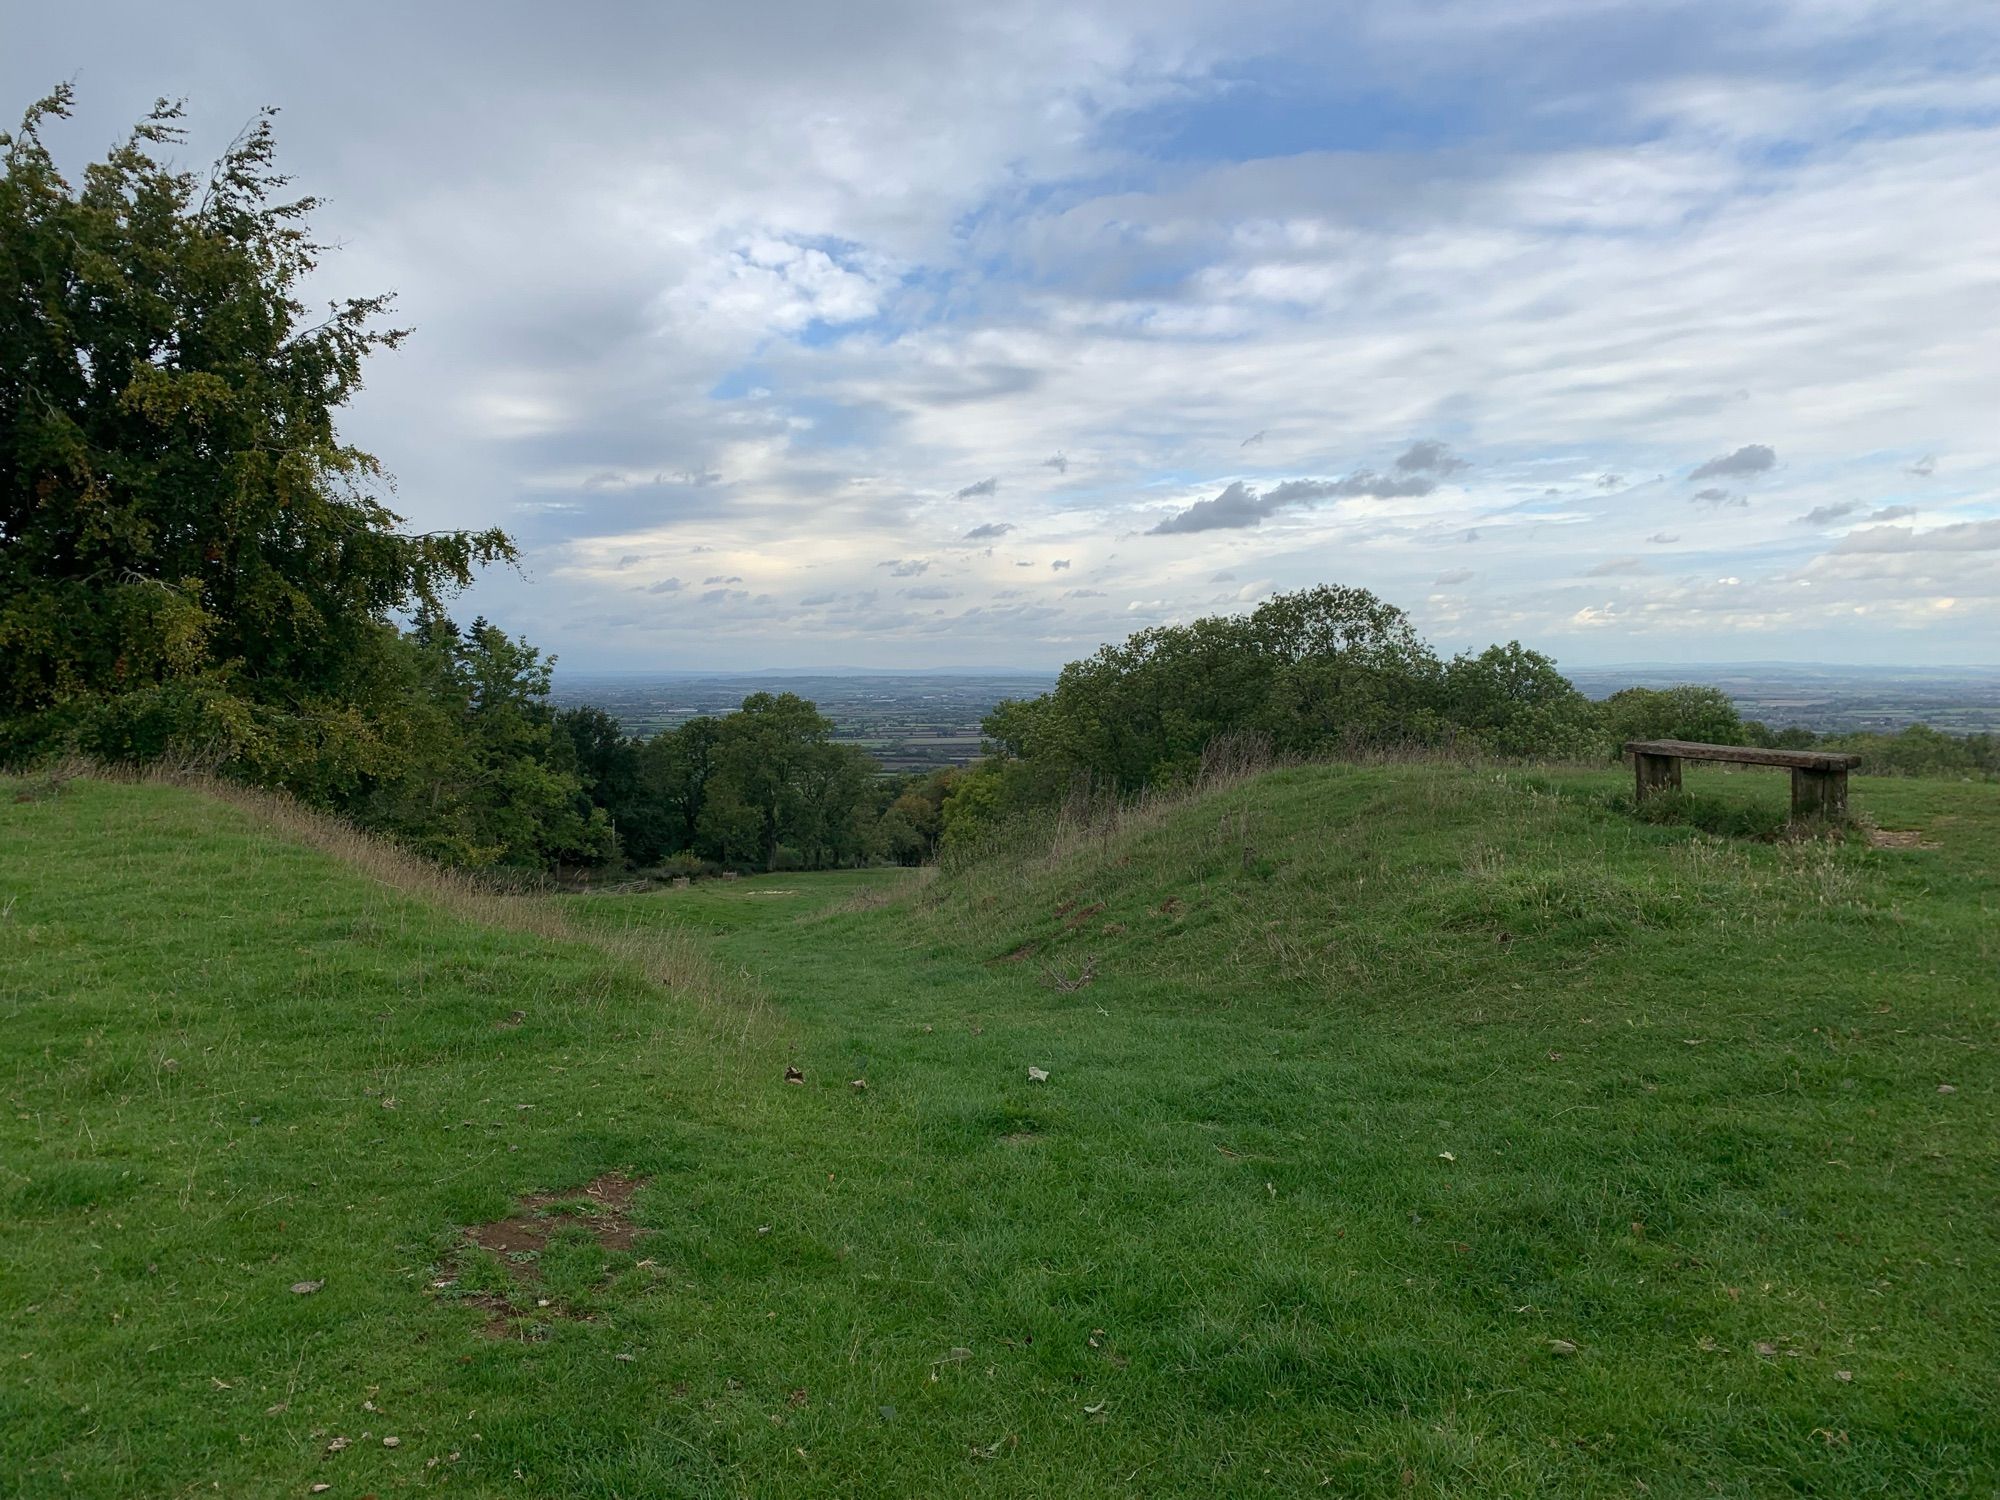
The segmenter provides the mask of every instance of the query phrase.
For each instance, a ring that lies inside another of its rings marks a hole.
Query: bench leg
[[[1679,790],[1683,783],[1680,757],[1634,753],[1635,782],[1635,799],[1642,801],[1654,790]]]
[[[1794,769],[1792,773],[1792,812],[1795,819],[1837,820],[1845,817],[1847,809],[1847,788],[1848,772],[1844,769],[1822,770]]]

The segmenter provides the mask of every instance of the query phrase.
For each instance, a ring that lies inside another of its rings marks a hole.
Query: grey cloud
[[[1449,570],[1437,576],[1435,580],[1435,586],[1451,586],[1461,584],[1470,580],[1474,575],[1474,571],[1466,568],[1459,568]]]
[[[1108,597],[1103,591],[1089,588],[1080,588],[1066,591],[1062,597],[1067,598],[1097,598]]]
[[[1014,565],[1018,568],[1029,568],[1034,566],[1033,562],[1029,560],[1018,560]]]
[[[1226,570],[1212,574],[1210,583],[1232,582],[1237,580],[1237,574]]]
[[[800,599],[800,607],[818,607],[832,604],[838,597],[837,593],[818,593]]]
[[[1641,559],[1630,557],[1606,559],[1587,570],[1586,576],[1594,577],[1617,576],[1640,574],[1652,571]]]
[[[1747,508],[1748,500],[1721,487],[1708,487],[1694,493],[1693,502],[1715,508]]]
[[[735,589],[717,588],[701,594],[699,602],[705,605],[710,605],[740,601],[749,598],[747,591]]]
[[[1474,543],[1480,540],[1480,532],[1478,528],[1468,528],[1462,535],[1460,539],[1462,543]]]
[[[1198,532],[1206,530],[1255,527],[1269,511],[1256,492],[1240,481],[1235,481],[1213,498],[1195,503],[1177,515],[1163,520],[1150,529],[1149,534],[1168,534]]]
[[[619,558],[615,566],[620,569],[635,565],[643,559],[640,554],[626,554]]]
[[[996,493],[998,486],[997,476],[990,477],[966,486],[955,492],[954,498],[961,500],[989,496]]]
[[[1729,454],[1714,458],[1698,466],[1689,476],[1690,482],[1709,478],[1754,475],[1766,472],[1775,466],[1776,454],[1771,447],[1761,444],[1749,444]]]
[[[887,568],[893,577],[911,577],[919,575],[927,571],[931,564],[928,560],[918,559],[891,559],[878,564],[878,568]]]
[[[1070,569],[1071,565],[1071,561],[1065,558],[1053,560],[1050,564],[1051,571],[1065,571]]]
[[[644,591],[650,594],[668,594],[678,592],[685,587],[684,581],[675,576],[655,583],[647,587]]]
[[[1454,456],[1446,444],[1433,440],[1418,440],[1394,461],[1397,472],[1408,474],[1450,474],[1470,467],[1469,463]]]
[[[1678,543],[1680,539],[1679,535],[1660,532],[1650,536],[1645,540],[1650,544],[1671,544]]]
[[[1069,465],[1069,461],[1064,453],[1059,452],[1042,461],[1042,466],[1056,470],[1060,474],[1066,474]]]
[[[1004,536],[1016,528],[1010,523],[984,523],[965,534],[963,540],[970,541],[993,540]]]
[[[910,394],[920,403],[936,407],[952,407],[1029,393],[1040,387],[1047,378],[1045,372],[1031,367],[991,363],[958,370],[929,372],[929,380],[912,384]]]
[[[1850,533],[1833,550],[1844,552],[1984,551],[2000,549],[2000,519],[1958,523],[1920,532],[1908,527],[1879,526]]]
[[[1617,488],[1624,482],[1623,476],[1609,473],[1599,474],[1595,482],[1598,488],[1606,490]]]
[[[1267,435],[1267,430],[1260,430],[1245,439],[1239,445],[1240,449],[1263,443]]]
[[[721,575],[714,575],[703,580],[704,586],[736,584],[743,581],[740,575],[725,576]]]
[[[956,590],[942,586],[925,586],[901,590],[903,596],[913,600],[946,600],[957,597]]]
[[[1153,526],[1148,534],[1173,534],[1254,527],[1268,516],[1285,507],[1330,498],[1392,498],[1422,496],[1435,491],[1437,480],[1425,474],[1391,478],[1363,469],[1340,480],[1288,480],[1261,494],[1241,481],[1235,481],[1213,498],[1199,502]]]
[[[1797,518],[1797,525],[1826,526],[1851,517],[1857,517],[1865,522],[1880,523],[1910,518],[1917,513],[1914,507],[1903,505],[1881,507],[1862,516],[1863,503],[1855,499],[1817,507],[1805,515]]]
[[[1906,467],[1904,472],[1916,477],[1925,478],[1931,477],[1935,473],[1937,461],[1935,455],[1926,455]]]

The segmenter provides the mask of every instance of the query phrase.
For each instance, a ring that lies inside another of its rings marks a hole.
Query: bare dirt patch
[[[606,1250],[631,1250],[642,1231],[629,1220],[631,1200],[648,1179],[607,1172],[580,1190],[531,1194],[521,1199],[521,1214],[487,1224],[469,1227],[465,1232],[470,1242],[502,1256],[542,1250],[556,1231],[566,1223],[585,1226]],[[531,1261],[523,1267],[532,1278]]]
[[[630,1207],[636,1192],[650,1180],[608,1172],[580,1189],[529,1194],[520,1200],[521,1213],[464,1229],[465,1243],[499,1256],[519,1283],[531,1285],[540,1280],[538,1256],[564,1225],[582,1226],[606,1250],[630,1251],[647,1231],[631,1222]],[[529,1315],[523,1305],[499,1292],[481,1290],[464,1298],[487,1315],[481,1332],[490,1337],[510,1337],[518,1331],[516,1321]],[[546,1316],[571,1316],[564,1308],[540,1301],[535,1310]]]
[[[1937,841],[1924,838],[1922,830],[1892,830],[1872,828],[1867,830],[1868,840],[1872,847],[1888,849],[1934,849],[1940,847]]]
[[[1039,944],[1033,941],[1023,943],[1014,950],[995,959],[991,962],[1013,964],[1023,962],[1038,951]]]

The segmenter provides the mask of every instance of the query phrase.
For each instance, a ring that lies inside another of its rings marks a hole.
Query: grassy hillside
[[[176,789],[91,784],[0,808],[0,1199],[1,1473],[18,1494],[331,1493],[640,1494],[1989,1493],[2000,1478],[1995,1393],[2000,979],[2000,787],[1922,782],[1859,782],[1857,808],[1912,844],[1757,842],[1638,822],[1609,803],[1618,778],[1405,768],[1286,771],[921,882],[886,874],[783,876],[542,904],[480,900],[326,835]],[[1782,777],[1713,777],[1725,803],[1775,806]]]

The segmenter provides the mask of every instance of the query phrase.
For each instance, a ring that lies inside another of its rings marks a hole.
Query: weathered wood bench
[[[1847,773],[1861,763],[1861,756],[1848,753],[1771,749],[1668,740],[1626,742],[1624,748],[1634,767],[1637,799],[1644,800],[1652,791],[1681,789],[1683,759],[1789,768],[1792,773],[1792,811],[1795,818],[1844,816],[1847,807]]]

